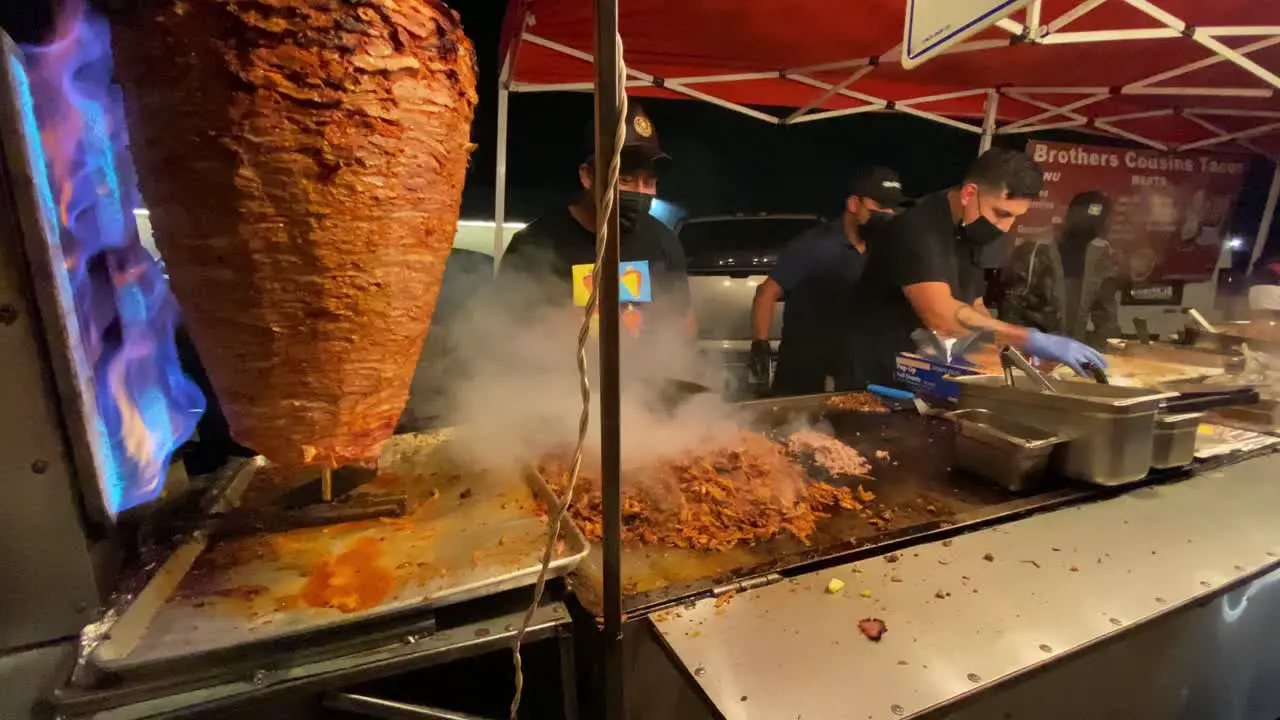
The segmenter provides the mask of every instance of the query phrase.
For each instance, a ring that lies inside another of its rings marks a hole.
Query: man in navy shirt
[[[752,333],[751,361],[755,376],[767,378],[771,356],[769,334],[775,303],[784,300],[782,335],[772,388],[774,395],[794,395],[823,392],[827,377],[833,376],[838,329],[846,325],[835,321],[838,314],[851,311],[840,304],[860,278],[867,253],[867,240],[876,226],[889,218],[903,202],[902,184],[894,171],[875,166],[858,173],[851,180],[842,218],[810,229],[786,245],[769,277],[757,287],[752,307]]]

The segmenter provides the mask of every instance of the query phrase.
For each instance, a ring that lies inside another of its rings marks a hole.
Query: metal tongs
[[[1015,382],[1013,370],[1015,367],[1031,379],[1044,393],[1058,393],[1057,388],[1045,375],[1036,369],[1024,355],[1011,346],[1007,345],[1001,349],[999,356],[1007,386],[1015,388]]]

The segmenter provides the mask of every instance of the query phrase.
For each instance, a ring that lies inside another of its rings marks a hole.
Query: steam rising
[[[434,320],[409,405],[420,413],[434,400],[442,423],[458,428],[455,445],[466,461],[488,467],[528,463],[550,450],[571,448],[576,440],[580,403],[574,352],[583,309],[572,306],[568,283],[507,273],[494,282],[487,267],[465,277],[455,275],[448,280],[469,287],[490,283],[453,318]],[[741,424],[736,410],[714,393],[695,395],[673,410],[663,402],[670,396],[664,382],[675,378],[719,388],[721,368],[698,355],[695,339],[687,335],[682,318],[662,313],[657,306],[642,306],[646,323],[639,339],[622,332],[622,467],[637,467],[658,456],[733,441]],[[592,334],[588,353],[593,402],[585,461],[587,468],[598,465],[599,423],[598,336]]]

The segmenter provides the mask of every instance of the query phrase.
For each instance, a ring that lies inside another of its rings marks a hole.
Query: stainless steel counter
[[[1252,580],[1223,598],[1222,616],[1242,613],[1249,599],[1280,577],[1280,513],[1280,455],[1267,455],[1181,482],[1140,489],[1116,498],[1041,515],[900,552],[893,563],[885,556],[836,567],[735,596],[728,603],[709,600],[653,620],[672,652],[724,718],[898,719],[947,705],[1198,600],[1221,593],[1226,587]],[[889,629],[878,644],[862,636],[857,623],[863,618],[881,618]],[[838,593],[826,592],[832,578],[846,583]]]

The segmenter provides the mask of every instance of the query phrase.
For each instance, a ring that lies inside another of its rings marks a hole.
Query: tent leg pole
[[[979,146],[979,155],[991,148],[996,128],[996,121],[999,98],[999,93],[993,89],[989,89],[987,93],[981,139]]]
[[[1276,162],[1274,171],[1259,230],[1252,249],[1249,266],[1250,272],[1260,258],[1268,240],[1277,205],[1277,201],[1280,197],[1280,162]]]
[[[614,192],[611,214],[596,220],[605,224],[604,245],[598,276],[600,399],[600,439],[603,518],[603,663],[605,679],[604,720],[623,720],[626,715],[624,680],[621,555],[620,416],[619,297],[619,226],[616,188],[609,183],[609,164],[616,150],[615,132],[619,123],[623,89],[619,83],[617,61],[619,50],[618,23],[618,0],[594,0],[595,16],[595,193]]]
[[[979,156],[991,148],[996,129],[996,123],[999,97],[999,93],[994,89],[988,89],[978,153]],[[1007,260],[1012,247],[1012,240],[1008,239],[1002,242],[994,243],[981,249],[978,258],[982,267],[987,269],[1001,267]]]
[[[497,276],[499,265],[505,249],[505,209],[507,185],[507,163],[509,98],[508,75],[510,67],[510,50],[503,67],[499,83],[497,108],[498,115],[496,151],[494,218],[495,227],[493,244],[494,275]]]

